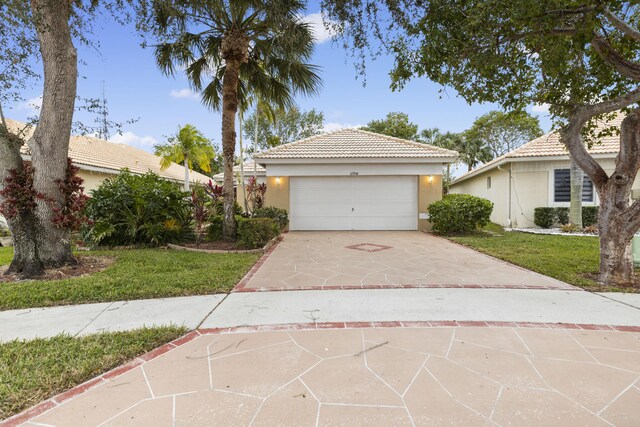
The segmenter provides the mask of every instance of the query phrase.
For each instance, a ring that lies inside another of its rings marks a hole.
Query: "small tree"
[[[192,125],[188,124],[183,127],[179,127],[177,134],[169,139],[167,143],[154,146],[155,154],[161,157],[160,165],[162,170],[166,170],[173,163],[183,164],[184,168],[184,187],[185,191],[190,191],[190,184],[189,171],[193,169],[194,163],[197,163],[200,169],[208,173],[211,173],[211,163],[215,156],[215,151],[209,140],[197,129]]]
[[[200,184],[196,184],[191,191],[191,203],[193,211],[193,215],[195,230],[196,247],[199,247],[201,239],[204,224],[208,218],[208,211],[206,201],[206,195],[205,190]]]

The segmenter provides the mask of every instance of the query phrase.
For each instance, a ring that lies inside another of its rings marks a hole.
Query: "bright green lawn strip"
[[[540,235],[518,232],[504,232],[500,226],[493,224],[482,231],[462,236],[448,236],[449,239],[495,257],[591,291],[618,291],[637,292],[638,288],[605,288],[586,276],[590,274],[597,274],[599,266],[599,249],[597,237]]]
[[[88,276],[61,280],[0,283],[0,306],[1,310],[71,304],[208,294],[229,292],[258,259],[259,255],[253,254],[211,254],[159,249],[140,249],[138,250],[117,250],[86,253],[92,255],[106,255],[116,257],[116,262],[104,271]],[[6,257],[6,248],[0,248],[0,258],[10,262],[10,258]]]
[[[123,332],[99,334],[78,338],[61,335],[53,338],[24,341],[16,341],[0,344],[0,419],[8,417],[57,394],[107,371],[180,336],[186,332],[184,328],[170,327],[162,327]]]
[[[11,247],[0,247],[0,265],[6,265],[10,263],[12,259],[13,255],[13,248]]]

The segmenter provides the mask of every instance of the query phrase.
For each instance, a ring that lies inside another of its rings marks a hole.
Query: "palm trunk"
[[[253,167],[254,165],[253,176],[256,183],[257,181],[257,163],[255,157],[257,154],[258,146],[257,144],[259,128],[258,124],[260,110],[259,106],[259,102],[260,101],[256,102],[256,107],[254,128],[253,149]]]
[[[239,137],[240,162],[240,181],[238,189],[242,188],[243,196],[244,209],[245,213],[249,213],[247,199],[244,170],[244,162],[243,139],[243,133],[242,129],[243,121],[243,114],[241,110],[239,113],[239,128],[240,132]]]
[[[224,208],[223,239],[230,241],[235,239],[236,233],[236,225],[234,215],[234,182],[233,169],[236,139],[235,124],[235,119],[238,107],[238,96],[237,91],[239,76],[240,61],[236,59],[231,59],[226,62],[225,72],[223,79],[223,101],[222,124],[222,136],[224,179]]]
[[[584,174],[582,170],[576,162],[572,158],[570,161],[570,198],[569,223],[575,225],[578,229],[582,229],[583,226],[582,221],[582,197]]]
[[[43,195],[43,199],[39,199],[35,210],[36,236],[39,257],[44,267],[55,267],[77,263],[71,252],[70,231],[56,227],[53,222],[56,215],[56,210],[63,206],[64,200],[58,184],[65,180],[67,169],[67,159],[77,86],[77,53],[71,38],[69,22],[71,14],[72,2],[62,2],[55,0],[31,0],[31,7],[34,18],[44,69],[44,91],[39,123],[29,143],[32,155],[32,161],[34,169],[33,184],[36,191]]]
[[[187,155],[185,156],[183,164],[185,169],[184,176],[184,185],[185,191],[189,192],[190,190],[189,164]]]

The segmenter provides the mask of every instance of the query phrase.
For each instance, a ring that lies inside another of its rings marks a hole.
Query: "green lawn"
[[[446,237],[451,240],[506,261],[592,291],[615,291],[638,292],[638,288],[614,288],[604,287],[586,276],[590,274],[597,274],[599,266],[599,250],[597,237],[538,235],[519,232],[506,232],[499,226],[492,224],[483,230],[467,235]]]
[[[118,250],[86,253],[93,255],[106,255],[116,257],[116,262],[104,271],[88,276],[61,280],[0,283],[0,310],[72,304],[206,294],[228,292],[246,273],[260,256],[256,254],[209,254],[159,249],[140,249],[138,250]],[[8,264],[11,259],[11,248],[0,248],[0,264]]]
[[[61,335],[53,338],[24,341],[16,341],[0,344],[0,419],[6,418],[44,400],[122,364],[138,356],[170,341],[186,333],[185,328],[162,327],[124,332],[99,334],[78,338]]]

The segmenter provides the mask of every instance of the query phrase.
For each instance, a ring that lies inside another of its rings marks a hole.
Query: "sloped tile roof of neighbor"
[[[323,159],[340,158],[347,159],[417,158],[421,159],[436,158],[452,161],[459,156],[457,152],[434,146],[357,129],[343,129],[321,134],[272,148],[257,155],[256,159]]]
[[[117,174],[121,169],[128,168],[132,173],[141,174],[151,171],[166,179],[180,182],[184,181],[184,167],[175,163],[171,164],[165,171],[160,169],[160,157],[146,151],[126,145],[107,141],[89,136],[70,136],[69,155],[75,165],[88,170],[96,170],[100,172]],[[27,140],[33,135],[34,127],[17,121],[7,119],[7,125],[11,132],[19,134],[23,139]],[[212,178],[191,170],[190,181],[206,183]],[[21,149],[23,155],[30,156],[28,145],[24,144]]]
[[[555,131],[545,134],[529,142],[466,173],[454,180],[451,184],[455,184],[499,165],[512,161],[520,161],[533,160],[563,156],[568,156],[568,151],[564,145],[560,140],[559,132]],[[595,143],[588,147],[588,153],[595,155],[610,155],[613,157],[618,154],[620,141],[618,133],[613,135],[602,137]],[[604,129],[612,127],[619,128],[625,115],[619,114],[613,119],[609,121],[599,123],[596,129]]]
[[[244,170],[244,174],[248,176],[253,175],[254,169],[254,161],[246,161],[243,166]],[[256,163],[256,175],[263,176],[266,174],[266,169],[260,164]],[[220,181],[224,179],[224,172],[214,175],[213,177],[216,181]],[[240,165],[233,166],[234,175],[241,173]]]

